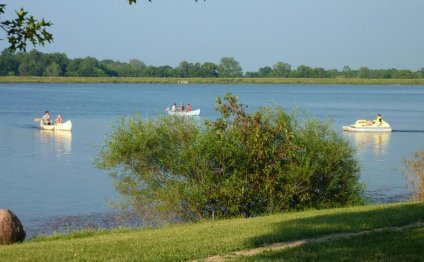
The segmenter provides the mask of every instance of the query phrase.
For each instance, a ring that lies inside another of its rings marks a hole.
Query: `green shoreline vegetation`
[[[357,232],[374,229],[408,225],[418,222],[424,222],[424,202],[405,202],[400,203],[294,212],[248,218],[240,218],[175,225],[171,225],[155,228],[100,230],[85,230],[78,232],[39,237],[23,243],[0,247],[0,260],[5,261],[66,261],[70,260],[87,261],[184,261],[205,258],[216,255],[222,255],[232,252],[257,248],[269,244],[306,239],[337,233]],[[396,261],[419,261],[424,255],[422,245],[424,238],[424,229],[421,225],[415,228],[392,232],[383,230],[370,233],[363,236],[332,240],[309,244],[281,251],[269,251],[250,258],[251,260],[274,261],[287,260],[292,262],[310,258],[316,261],[328,261],[328,257],[350,261],[358,257],[371,261],[392,258]]]
[[[0,76],[0,83],[84,83],[126,83],[149,84],[317,84],[340,85],[420,85],[424,85],[424,79],[372,79],[350,78],[198,78],[156,77],[47,77],[25,76]]]
[[[264,66],[255,71],[245,71],[237,60],[233,57],[222,57],[218,63],[208,62],[195,62],[181,61],[177,66],[163,65],[159,66],[149,65],[138,59],[131,59],[127,62],[116,61],[109,59],[99,60],[93,57],[77,58],[72,59],[63,53],[44,53],[34,50],[27,53],[23,52],[12,52],[6,48],[0,54],[0,76],[21,77],[26,78],[5,78],[9,81],[76,82],[96,82],[143,83],[221,83],[225,84],[240,83],[259,83],[282,84],[300,83],[325,84],[424,84],[424,67],[418,70],[390,68],[374,69],[363,66],[355,69],[346,65],[341,69],[327,69],[320,67],[313,67],[305,65],[300,65],[295,68],[286,62],[280,61],[271,66]],[[60,77],[53,80],[49,77]],[[45,78],[31,78],[33,77],[47,77]]]

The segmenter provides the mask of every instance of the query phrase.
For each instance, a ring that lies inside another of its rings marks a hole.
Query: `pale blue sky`
[[[341,70],[345,64],[354,69],[364,66],[371,68],[392,68],[417,70],[424,67],[424,0],[211,0],[195,2],[194,0],[155,0],[151,3],[146,0],[138,0],[138,4],[130,6],[126,0],[0,0],[7,5],[7,14],[9,18],[11,11],[23,7],[37,18],[43,17],[55,23],[50,30],[54,35],[54,43],[38,49],[43,52],[62,52],[73,58],[91,56],[101,59],[111,59],[126,62],[134,57],[150,65],[167,65],[176,66],[182,61],[219,63],[220,58],[227,56],[234,57],[241,65],[244,71],[255,71],[264,66],[271,66],[280,61],[289,63],[294,68],[302,64],[314,67],[334,68]],[[0,44],[3,50],[6,44],[3,40]]]

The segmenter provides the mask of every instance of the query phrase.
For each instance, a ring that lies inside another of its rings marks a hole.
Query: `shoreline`
[[[424,79],[370,79],[348,78],[170,78],[148,77],[40,77],[28,76],[24,77],[8,76],[0,76],[0,83],[6,84],[7,83],[82,83],[86,84],[105,83],[117,83],[140,84],[179,84],[183,85],[198,84],[318,84],[341,85],[424,85]]]
[[[162,227],[136,228],[121,228],[110,230],[97,230],[89,229],[50,236],[45,236],[0,248],[0,257],[6,261],[62,261],[66,260],[103,261],[117,260],[125,261],[223,261],[227,258],[244,261],[246,256],[250,256],[249,260],[279,261],[286,260],[315,261],[341,260],[350,261],[353,256],[361,260],[379,260],[386,258],[391,258],[397,261],[406,259],[419,261],[424,255],[422,247],[423,234],[424,202],[419,201],[388,204],[356,206],[279,213],[247,218],[238,217],[227,219],[207,220],[194,223],[170,224]],[[297,247],[288,253],[280,251],[287,247]]]
[[[155,221],[147,219],[141,219],[133,215],[126,216],[118,212],[110,211],[106,211],[104,212],[98,212],[86,214],[64,215],[56,215],[44,217],[30,217],[26,219],[22,219],[21,222],[26,232],[26,240],[33,239],[42,236],[49,236],[57,234],[64,234],[88,229],[93,230],[111,230],[115,228],[136,228],[144,226],[156,227],[160,225],[159,221]]]
[[[178,220],[173,219],[165,220],[159,216],[141,218],[136,214],[124,212],[125,213],[115,210],[109,210],[111,211],[99,212],[95,212],[86,214],[64,215],[52,215],[44,217],[31,217],[21,220],[27,235],[26,238],[28,240],[42,236],[50,236],[58,233],[61,234],[81,231],[86,229],[97,230],[111,230],[115,228],[124,228],[159,227],[165,224],[169,224]],[[411,202],[409,194],[400,194],[389,197],[385,197],[382,195],[375,192],[367,192],[364,196],[367,205],[379,205]]]

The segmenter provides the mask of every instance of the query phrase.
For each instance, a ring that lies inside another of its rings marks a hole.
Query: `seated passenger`
[[[382,124],[382,115],[379,113],[376,118],[375,120],[369,120],[367,123],[368,126],[370,126],[377,123],[378,126],[381,126]]]
[[[50,116],[49,111],[45,111],[45,113],[43,117],[42,116],[42,120],[43,124],[47,125],[51,125],[52,123],[51,117]]]
[[[382,124],[382,120],[383,122],[382,115],[379,113],[377,116],[376,120],[373,122],[377,122],[378,124],[376,125],[381,126]]]
[[[56,124],[62,124],[63,120],[63,119],[60,114],[59,114],[56,119]]]

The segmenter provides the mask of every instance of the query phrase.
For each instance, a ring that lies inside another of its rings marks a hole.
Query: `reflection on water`
[[[47,157],[51,154],[53,150],[55,157],[64,160],[68,159],[67,156],[70,156],[72,152],[72,132],[68,131],[56,130],[37,130],[41,143],[41,154]]]
[[[370,151],[374,152],[376,157],[380,157],[386,153],[387,153],[391,132],[344,132],[344,134],[351,139],[354,143],[358,151],[358,154],[361,154],[363,152]]]

